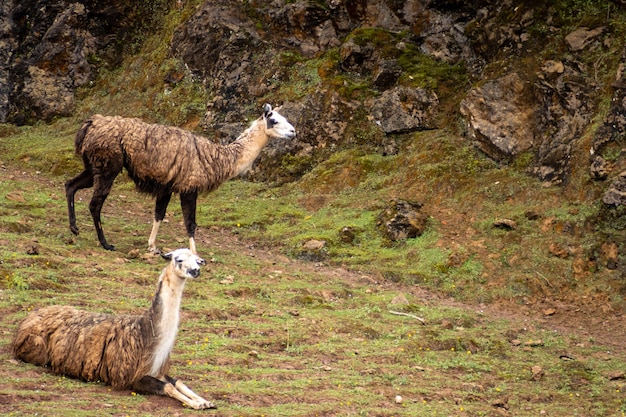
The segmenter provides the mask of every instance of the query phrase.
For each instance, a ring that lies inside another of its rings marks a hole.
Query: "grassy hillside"
[[[379,156],[352,154],[354,173],[345,172],[340,154],[298,183],[280,188],[234,180],[200,202],[198,246],[209,265],[199,279],[189,283],[185,291],[181,329],[173,355],[172,373],[219,406],[219,416],[401,416],[496,415],[506,410],[519,416],[552,415],[616,416],[625,413],[623,323],[613,313],[622,300],[601,298],[601,281],[573,276],[567,268],[570,260],[547,256],[545,245],[551,236],[567,242],[575,238],[563,231],[594,208],[580,204],[557,207],[561,191],[529,187],[526,178],[504,170],[484,184],[473,184],[482,199],[469,205],[465,179],[452,188],[432,183],[404,191],[440,202],[424,236],[399,245],[383,242],[371,224],[378,210],[398,188],[398,179],[375,176],[383,161]],[[68,231],[63,186],[67,173],[55,176],[50,158],[35,145],[45,137],[51,148],[71,150],[70,120],[53,125],[11,130],[11,136],[2,138],[3,156],[0,171],[0,309],[3,326],[0,343],[0,412],[10,416],[200,415],[167,398],[148,397],[51,375],[44,369],[12,360],[9,345],[16,325],[30,311],[49,304],[71,304],[87,310],[118,314],[138,313],[148,307],[162,263],[157,257],[143,255],[151,220],[152,200],[137,194],[128,180],[119,179],[104,209],[104,227],[118,252],[99,249],[87,208],[88,192],[78,193],[77,213],[81,236],[75,237]],[[157,243],[170,250],[186,244],[180,209],[172,203]],[[544,221],[525,221],[515,201],[519,194],[534,201],[533,208],[556,221],[542,233]],[[533,298],[565,295],[575,280],[577,295],[590,301],[573,309],[561,303],[545,304]],[[301,261],[301,243],[311,238],[327,240],[327,252],[316,261]],[[490,227],[494,214],[511,216],[521,223],[518,230],[506,232]],[[358,230],[354,246],[340,243],[336,231],[346,224]],[[434,149],[452,137],[430,133],[421,139]],[[441,294],[487,304],[462,304],[428,291],[429,287]],[[75,173],[79,165],[68,155],[64,170]],[[502,299],[512,299],[515,311],[503,307]],[[492,195],[509,189],[506,201]],[[537,247],[529,242],[531,237],[542,239]],[[402,175],[423,175],[408,168]],[[350,185],[338,178],[358,178]],[[424,164],[424,170],[436,170],[436,165]],[[453,194],[456,204],[447,201],[446,194]],[[442,160],[440,170],[451,162]]]
[[[173,374],[219,406],[219,416],[435,416],[540,415],[617,416],[626,414],[623,312],[626,291],[620,271],[608,269],[602,244],[623,235],[606,223],[595,221],[604,185],[591,182],[582,168],[574,174],[575,181],[560,187],[547,187],[525,173],[532,156],[525,155],[509,166],[499,166],[479,153],[457,132],[455,116],[449,116],[447,128],[401,136],[401,152],[386,157],[368,147],[341,149],[306,172],[299,181],[280,186],[234,179],[198,202],[198,249],[210,263],[199,280],[189,283],[184,296],[182,326],[173,356]],[[184,71],[184,65],[168,57],[166,47],[175,27],[193,11],[193,4],[166,17],[162,32],[146,37],[135,56],[125,58],[121,68],[101,70],[99,79],[82,92],[76,116],[28,127],[0,126],[0,316],[0,410],[3,415],[25,416],[37,413],[52,416],[197,415],[169,399],[151,398],[59,377],[11,358],[9,346],[16,325],[29,311],[48,304],[67,304],[109,313],[137,313],[148,307],[162,262],[144,253],[152,219],[153,199],[137,194],[128,178],[119,177],[103,211],[104,228],[118,252],[106,252],[99,247],[88,211],[89,190],[78,193],[77,214],[81,234],[75,238],[68,230],[63,182],[81,170],[80,162],[73,154],[73,136],[84,117],[95,112],[141,117],[147,120],[196,128],[210,94],[192,77],[187,77],[173,90],[167,89],[163,79],[171,69]],[[376,217],[394,197],[422,201],[429,218],[425,235],[402,242],[386,241],[376,226]],[[175,197],[160,232],[158,246],[171,250],[187,244],[180,207]],[[430,84],[448,76],[463,81],[466,75],[460,67],[444,68],[426,60],[414,69]],[[311,86],[294,81],[281,91],[301,94]],[[333,80],[352,92],[365,80]],[[460,92],[448,90],[443,107],[453,108]],[[502,217],[516,222],[513,231],[493,226]],[[326,242],[321,250],[308,250],[303,244],[313,239]],[[346,243],[339,234],[345,226],[354,230],[354,240]]]

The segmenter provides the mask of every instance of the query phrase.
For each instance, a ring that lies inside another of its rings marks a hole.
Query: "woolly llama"
[[[19,325],[12,346],[13,353],[16,358],[36,365],[49,367],[53,373],[93,382],[99,381],[118,389],[128,389],[145,394],[168,395],[195,409],[215,408],[215,404],[198,396],[180,381],[167,375],[170,364],[170,353],[173,347],[179,323],[179,310],[183,289],[187,278],[197,278],[200,273],[200,266],[206,262],[188,249],[179,249],[162,256],[171,261],[160,275],[156,291],[150,308],[145,314],[138,316],[116,316],[82,311],[66,306],[50,306],[30,313]]]
[[[116,177],[125,168],[139,191],[151,194],[156,198],[154,221],[148,244],[148,251],[157,252],[156,237],[161,223],[164,218],[172,193],[179,193],[184,221],[191,251],[195,254],[196,204],[198,193],[215,191],[223,182],[248,170],[270,138],[295,138],[295,129],[287,120],[269,105],[265,103],[262,116],[256,120],[233,142],[227,145],[216,144],[203,137],[175,127],[143,123],[138,119],[95,115],[86,121],[78,131],[75,138],[76,153],[83,159],[84,171],[65,183],[70,229],[76,236],[80,232],[76,224],[74,201],[75,194],[79,189],[95,187],[89,207],[100,244],[107,250],[115,249],[105,238],[101,222],[101,210]]]

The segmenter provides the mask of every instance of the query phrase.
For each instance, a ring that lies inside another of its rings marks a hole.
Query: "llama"
[[[108,250],[115,250],[114,246],[107,242],[101,225],[101,210],[116,177],[125,168],[139,191],[153,195],[156,199],[153,227],[148,240],[148,250],[157,254],[156,239],[161,222],[164,218],[172,193],[179,193],[184,222],[189,240],[189,248],[195,255],[196,203],[198,194],[215,190],[224,182],[248,170],[270,138],[294,138],[296,133],[293,126],[269,104],[264,104],[262,115],[233,142],[227,145],[216,144],[203,137],[175,127],[144,123],[138,119],[95,115],[86,121],[78,131],[75,138],[75,151],[83,160],[84,170],[65,184],[70,229],[75,235],[79,234],[75,216],[74,197],[79,189],[95,187],[89,208],[101,246]]]
[[[129,389],[144,394],[168,395],[195,409],[217,408],[213,403],[202,398],[180,381],[167,375],[170,364],[170,357],[179,324],[179,309],[183,290],[187,278],[199,277],[201,265],[205,265],[205,261],[187,249],[179,249],[161,256],[171,261],[160,275],[151,307],[141,316],[117,316],[83,311],[67,306],[50,306],[31,312],[19,325],[12,344],[13,357],[23,361],[50,368],[53,373],[93,382],[99,381],[118,389]]]

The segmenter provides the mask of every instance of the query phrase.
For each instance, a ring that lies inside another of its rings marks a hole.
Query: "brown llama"
[[[205,265],[205,261],[187,249],[179,249],[161,256],[171,261],[160,275],[151,307],[141,316],[120,316],[82,311],[68,306],[50,306],[32,312],[20,323],[12,344],[13,355],[20,360],[41,366],[49,367],[53,373],[93,382],[102,382],[116,389],[129,389],[144,394],[168,395],[195,409],[217,408],[213,403],[202,398],[180,381],[167,375],[170,365],[170,354],[173,347],[179,324],[179,312],[183,289],[187,278],[199,277],[201,265]]]
[[[116,248],[105,239],[101,221],[101,210],[116,177],[125,168],[139,191],[153,195],[156,199],[154,222],[148,242],[148,251],[157,252],[156,237],[161,223],[164,218],[172,193],[179,193],[186,230],[189,238],[189,248],[195,254],[196,204],[198,194],[213,191],[226,181],[248,170],[270,138],[293,138],[296,134],[293,126],[268,104],[264,104],[262,116],[256,120],[233,142],[227,145],[218,144],[179,128],[145,123],[138,119],[95,115],[86,121],[78,131],[75,138],[76,153],[83,159],[84,170],[65,184],[70,230],[76,235],[80,234],[76,222],[74,202],[75,194],[80,189],[95,187],[89,207],[100,244],[109,251]]]

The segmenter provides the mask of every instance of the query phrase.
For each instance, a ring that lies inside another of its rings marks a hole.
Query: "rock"
[[[566,43],[571,52],[575,52],[580,51],[584,49],[596,38],[600,35],[603,34],[606,29],[605,27],[599,27],[594,29],[590,29],[581,27],[568,34],[565,38]]]
[[[551,77],[553,76],[557,76],[563,73],[565,68],[563,62],[561,61],[548,60],[544,64],[541,69],[544,73]]]
[[[525,215],[526,219],[533,221],[538,220],[540,217],[541,219],[541,214],[535,211],[531,210],[527,211],[526,211],[524,215]]]
[[[388,89],[394,86],[402,73],[402,69],[395,60],[384,60],[379,63],[377,68],[375,69],[372,81],[373,84],[378,90],[383,91]]]
[[[339,233],[340,240],[344,243],[353,244],[356,237],[356,233],[354,228],[352,227],[346,226],[341,229]]]
[[[609,165],[605,159],[598,155],[595,155],[590,166],[590,171],[591,177],[595,180],[604,180],[608,178],[609,172]]]
[[[39,247],[38,243],[34,242],[32,242],[32,243],[28,245],[26,249],[26,253],[29,255],[39,255]]]
[[[141,254],[139,250],[139,249],[134,248],[136,249],[131,249],[127,254],[127,258],[130,259],[136,259],[140,258]]]
[[[228,275],[223,279],[219,281],[220,284],[225,285],[229,285],[234,283],[234,276],[232,275]]]
[[[601,246],[601,254],[600,258],[603,264],[610,270],[616,270],[618,266],[619,260],[619,248],[616,242],[604,242]]]
[[[530,340],[525,342],[524,345],[527,347],[540,347],[544,345],[544,342],[540,339],[536,339],[538,340]]]
[[[421,26],[422,29],[419,35],[422,39],[420,46],[422,52],[446,63],[453,64],[463,61],[471,66],[475,62],[477,58],[465,33],[466,24],[461,21],[455,19],[453,14],[444,14],[433,10],[423,15],[426,20]]]
[[[311,239],[303,244],[303,248],[307,250],[316,251],[323,249],[326,245],[326,241]]]
[[[385,134],[394,134],[436,128],[434,119],[434,115],[438,102],[438,98],[434,92],[419,88],[397,87],[390,90],[385,91],[381,96],[374,99],[370,104],[370,115]]]
[[[529,149],[533,146],[534,136],[532,128],[534,124],[534,110],[528,99],[529,87],[517,73],[511,73],[496,80],[487,82],[483,85],[472,89],[461,103],[460,112],[466,119],[470,137],[475,140],[476,146],[494,160],[505,161]]]
[[[504,397],[506,398],[499,398],[491,401],[491,405],[492,407],[501,408],[505,410],[507,410],[509,409],[508,398]]]
[[[423,203],[407,201],[399,199],[394,199],[387,208],[380,213],[377,219],[377,225],[382,231],[386,238],[392,241],[404,240],[410,238],[414,238],[422,235],[426,228],[427,216],[421,210]]]
[[[612,182],[609,188],[605,193],[602,199],[603,203],[610,206],[617,206],[619,205],[626,206],[626,170],[617,176]]]
[[[391,304],[396,305],[409,305],[409,302],[405,295],[402,293],[400,293],[394,297],[391,301]]]
[[[303,243],[297,252],[297,257],[303,260],[311,261],[316,262],[320,262],[324,260],[327,256],[327,242],[320,240],[312,239]]]
[[[556,314],[556,309],[552,308],[546,308],[548,309],[544,309],[543,314],[546,316],[552,316]]]
[[[533,381],[537,381],[541,380],[544,376],[545,372],[541,366],[536,365],[531,367],[531,377]]]
[[[561,244],[556,242],[552,242],[549,246],[549,253],[558,258],[565,259],[569,258],[570,252],[567,247],[565,247]]]
[[[374,47],[370,44],[358,45],[352,38],[342,44],[339,51],[340,55],[340,65],[343,70],[355,72],[360,74],[370,72],[372,63],[372,56],[374,52]]]
[[[494,227],[507,230],[514,230],[517,228],[517,224],[514,220],[503,218],[498,218],[494,220],[493,225]]]

